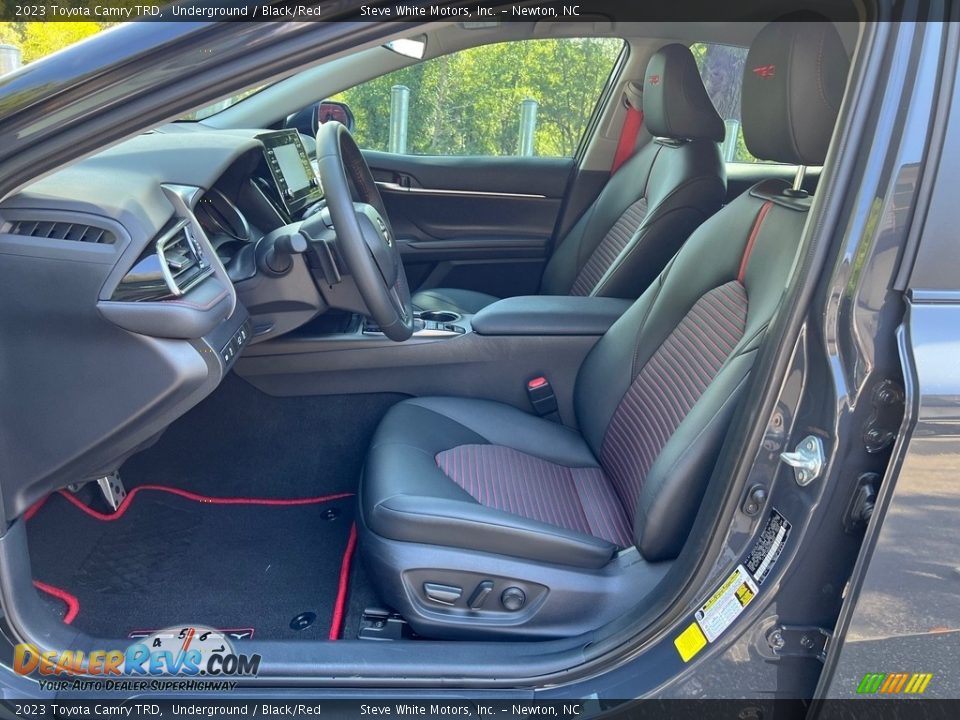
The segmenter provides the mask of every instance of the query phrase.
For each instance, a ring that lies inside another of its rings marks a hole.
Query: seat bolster
[[[548,563],[587,568],[601,568],[610,561],[618,547],[607,541],[483,506],[478,503],[442,498],[398,494],[377,503],[366,517],[367,524],[380,536],[402,541],[449,546],[522,558]]]
[[[395,407],[407,405],[432,411],[482,438],[481,442],[504,446],[569,467],[598,467],[598,462],[579,433],[568,427],[552,422],[505,404],[487,400],[437,396],[410,399]],[[458,435],[458,441],[437,448],[436,452],[477,441],[460,440]]]
[[[645,478],[643,490],[636,508],[634,530],[638,548],[646,559],[654,562],[676,558],[681,551],[700,507],[709,478],[756,355],[756,351],[747,351],[733,357],[719,373],[664,447]]]
[[[365,525],[379,536],[395,540],[449,546],[580,567],[598,568],[609,562],[617,548],[611,542],[481,505],[437,467],[436,456],[439,452],[466,444],[500,444],[570,467],[597,467],[597,462],[580,436],[574,431],[506,405],[484,400],[448,397],[427,397],[403,400],[388,411],[375,434],[365,466],[359,499]]]
[[[655,142],[649,142],[633,154],[608,181],[596,199],[558,243],[544,270],[540,291],[541,295],[566,295],[570,293],[578,275],[607,234],[629,207],[646,195],[651,171],[659,153],[663,148]]]
[[[448,311],[460,314],[475,314],[485,307],[500,299],[495,296],[475,291],[455,288],[433,288],[416,292],[412,298],[412,303],[415,309],[426,311]]]

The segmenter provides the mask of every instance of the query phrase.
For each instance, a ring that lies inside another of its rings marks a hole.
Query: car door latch
[[[782,461],[794,468],[794,473],[797,484],[801,486],[806,486],[819,476],[823,468],[825,457],[822,439],[814,435],[808,435],[798,444],[793,452],[783,452],[780,456]]]
[[[789,657],[811,657],[824,662],[832,635],[825,629],[814,626],[795,626],[775,625],[766,632],[766,648],[762,654],[776,658]]]

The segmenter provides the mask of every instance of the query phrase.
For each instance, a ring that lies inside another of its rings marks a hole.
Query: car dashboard
[[[312,140],[293,131],[210,131],[193,124],[170,126],[136,137],[40,179],[0,202],[0,281],[5,289],[6,307],[0,318],[1,362],[23,381],[8,390],[0,414],[10,432],[0,440],[6,447],[7,473],[19,479],[4,511],[10,521],[54,488],[108,474],[133,453],[151,443],[169,424],[217,387],[245,345],[286,332],[326,309],[305,267],[280,289],[257,273],[256,249],[259,239],[322,207],[322,189],[311,162]]]

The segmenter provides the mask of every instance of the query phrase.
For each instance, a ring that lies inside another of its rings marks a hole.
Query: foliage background
[[[731,160],[737,162],[759,162],[746,148],[740,123],[741,119],[741,100],[742,80],[748,49],[744,47],[731,46],[718,44],[694,43],[691,48],[709,97],[723,119],[736,121],[737,125],[736,145],[732,152]]]
[[[517,155],[521,101],[530,97],[539,103],[533,153],[540,156],[573,156],[624,43],[618,39],[595,39],[522,40],[488,45],[431,59],[369,81],[330,98],[350,104],[356,119],[354,134],[363,148],[388,150],[391,87],[398,84],[410,88],[407,153],[431,155]],[[741,84],[747,48],[699,43],[691,47],[709,95],[723,119],[736,121],[737,136],[729,158],[739,162],[758,162],[747,150],[739,127]]]
[[[350,104],[356,119],[355,136],[362,147],[386,151],[388,145],[391,86],[404,85],[410,89],[407,153],[451,155],[516,155],[519,147],[520,102],[530,97],[539,103],[533,154],[540,156],[573,156],[624,43],[608,37],[507,42],[478,47],[425,61],[375,79],[345,91],[332,98]],[[740,122],[741,81],[747,48],[698,43],[691,47],[710,97],[723,119]],[[112,22],[0,22],[0,42],[20,46],[25,65],[116,24]],[[738,128],[735,148],[730,148],[732,161],[758,162],[748,151]],[[192,118],[210,114],[199,110]]]
[[[404,85],[410,89],[410,100],[407,151],[416,154],[460,155],[514,155],[518,152],[520,103],[529,97],[539,103],[534,153],[541,156],[572,156],[624,43],[618,39],[565,39],[499,43],[478,47],[428,60],[362,84],[330,98],[349,103],[357,121],[355,135],[361,147],[386,150],[388,145],[391,86]]]
[[[0,22],[0,44],[10,44],[20,47],[22,62],[26,64],[73,44],[108,27],[117,24],[113,22],[74,22]]]

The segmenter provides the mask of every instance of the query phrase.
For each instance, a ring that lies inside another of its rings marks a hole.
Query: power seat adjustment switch
[[[506,588],[501,595],[501,603],[506,610],[510,612],[516,612],[523,608],[526,602],[526,596],[522,589],[514,586]]]
[[[468,599],[467,604],[470,609],[478,609],[482,607],[487,598],[494,589],[494,582],[489,579],[478,584]]]
[[[425,582],[423,585],[423,590],[426,598],[436,603],[450,606],[454,605],[461,596],[463,592],[461,587],[445,585],[437,583]]]

